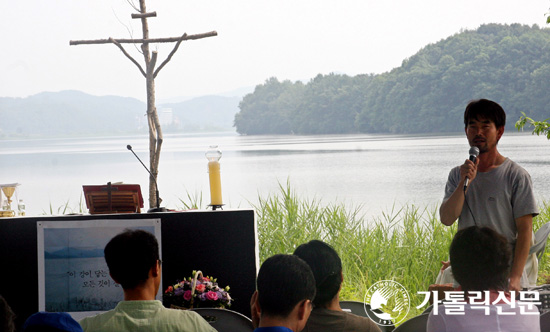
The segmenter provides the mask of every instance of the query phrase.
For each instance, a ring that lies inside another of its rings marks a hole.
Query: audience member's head
[[[39,312],[30,316],[25,322],[23,326],[23,332],[82,332],[83,330],[79,323],[68,314],[63,312]]]
[[[121,284],[123,290],[133,289],[142,284],[148,279],[150,270],[158,264],[159,260],[159,248],[158,243],[154,235],[143,230],[127,230],[117,235],[109,241],[104,250],[105,259],[109,269],[110,274],[115,281]]]
[[[470,101],[465,110],[464,116],[464,120],[465,128],[468,127],[470,120],[488,120],[494,123],[496,128],[504,127],[506,122],[506,115],[502,107],[497,103],[493,101],[485,99],[480,99],[476,100]]]
[[[341,287],[342,281],[342,265],[341,260],[336,251],[330,245],[318,240],[313,240],[309,242],[301,245],[294,251],[294,254],[304,260],[311,267],[316,283],[316,295],[313,302],[315,307],[326,308],[329,304],[337,295]]]
[[[0,295],[0,331],[12,332],[15,331],[15,325],[14,323],[15,315],[11,308],[8,304],[6,300]]]
[[[258,274],[257,281],[257,303],[260,314],[260,326],[264,327],[269,326],[285,326],[290,328],[297,332],[301,330],[305,325],[309,316],[312,306],[312,301],[315,296],[315,279],[308,264],[298,257],[293,255],[276,255],[267,259],[262,265]]]
[[[487,227],[479,228],[481,227],[473,226],[457,232],[450,246],[450,260],[453,270],[453,275],[464,291],[505,290],[508,288],[508,279],[511,261],[511,249],[505,238],[492,229]]]

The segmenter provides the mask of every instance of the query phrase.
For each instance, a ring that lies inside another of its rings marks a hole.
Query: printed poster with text
[[[142,229],[155,235],[161,247],[160,219],[149,219],[107,220],[56,221],[37,222],[39,289],[39,311],[80,313],[84,316],[113,309],[123,298],[122,288],[111,279],[105,260],[103,251],[109,240],[126,229]]]

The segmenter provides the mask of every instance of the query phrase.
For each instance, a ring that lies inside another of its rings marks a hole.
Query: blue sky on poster
[[[382,73],[396,67],[427,44],[436,42],[465,29],[474,29],[484,23],[519,23],[544,27],[550,4],[548,0],[513,1],[509,0],[465,0],[461,1],[421,0],[377,0],[281,0],[277,1],[255,0],[221,1],[147,0],[148,11],[157,11],[158,17],[149,19],[151,37],[179,36],[185,32],[193,34],[217,30],[218,36],[184,43],[171,61],[159,74],[156,81],[157,99],[181,96],[193,96],[221,93],[243,87],[252,87],[273,76],[281,79],[308,80],[319,73],[326,74],[333,72],[355,75],[362,73]],[[136,38],[141,36],[140,20],[129,19],[133,11],[126,0],[28,0],[0,2],[0,29],[3,41],[0,56],[0,97],[23,97],[45,91],[79,90],[96,95],[116,95],[133,97],[143,100],[145,96],[145,82],[138,70],[114,45],[91,45],[69,46],[69,40],[116,38],[129,38],[128,27]],[[172,50],[172,44],[157,45],[160,61]],[[143,57],[132,47],[126,47],[140,63]]]
[[[83,249],[103,249],[110,240],[113,237],[126,229],[142,229],[155,234],[160,245],[160,221],[157,219],[142,219],[136,220],[116,219],[96,219],[94,220],[65,220],[63,224],[56,221],[42,222],[39,231],[39,239],[43,237],[43,245],[45,249],[53,252],[60,249],[69,247]]]
[[[103,249],[111,238],[125,229],[123,226],[117,227],[110,227],[106,226],[101,228],[79,228],[75,227],[61,228],[49,228],[44,230],[44,246],[47,252],[49,250],[53,252],[62,248],[68,248],[70,247],[84,249],[82,248],[93,249]]]

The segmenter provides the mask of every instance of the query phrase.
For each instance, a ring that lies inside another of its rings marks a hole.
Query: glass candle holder
[[[215,207],[223,205],[222,201],[221,180],[220,169],[220,165],[219,161],[223,153],[219,150],[217,145],[211,145],[205,154],[205,155],[208,160],[208,169],[210,186],[211,206]]]

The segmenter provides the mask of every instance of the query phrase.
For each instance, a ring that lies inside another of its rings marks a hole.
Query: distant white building
[[[141,116],[136,116],[135,119],[135,124],[137,129],[140,130],[141,130],[147,127],[147,118],[145,114]]]
[[[161,126],[168,125],[172,125],[174,122],[174,118],[172,108],[160,108],[159,110],[158,108],[158,113],[159,119]]]

